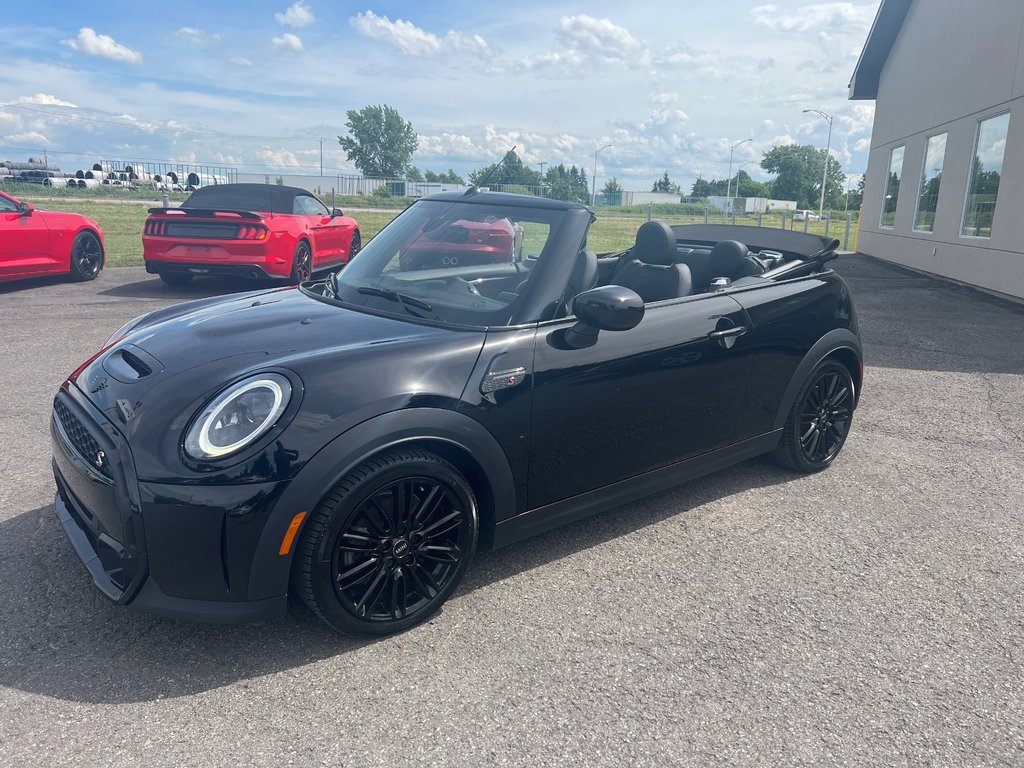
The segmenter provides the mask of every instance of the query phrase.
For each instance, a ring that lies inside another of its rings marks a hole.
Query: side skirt
[[[498,548],[518,542],[529,537],[645,497],[726,467],[771,451],[778,446],[782,433],[780,429],[681,462],[538,508],[498,522],[495,529],[493,547]]]

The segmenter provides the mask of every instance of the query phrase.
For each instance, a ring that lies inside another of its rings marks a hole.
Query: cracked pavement
[[[399,636],[373,642],[336,637],[302,608],[281,620],[238,628],[184,624],[114,607],[95,590],[53,517],[47,426],[52,395],[68,373],[129,318],[175,301],[228,289],[220,282],[171,291],[138,268],[110,269],[91,285],[45,280],[0,286],[0,423],[5,471],[0,480],[0,765],[463,765],[1018,766],[1024,763],[1024,409],[1024,307],[860,256],[844,256],[834,266],[851,284],[860,319],[867,365],[864,393],[846,449],[829,472],[803,478],[758,459],[498,552],[481,552],[456,595],[434,620]]]

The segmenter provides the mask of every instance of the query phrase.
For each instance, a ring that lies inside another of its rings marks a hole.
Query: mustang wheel
[[[161,272],[159,275],[162,281],[169,286],[180,287],[190,284],[194,276],[193,274],[186,272]]]
[[[344,477],[321,502],[308,523],[296,557],[295,586],[308,606],[334,628],[348,633],[380,635],[403,630],[428,618],[445,602],[460,581],[475,551],[478,528],[477,508],[472,489],[454,466],[432,453],[414,449],[398,449],[369,460]]]
[[[291,276],[291,282],[297,284],[309,280],[312,274],[312,256],[309,244],[305,241],[300,241],[296,248],[293,259],[293,264]]]
[[[103,266],[103,251],[99,241],[93,233],[84,230],[76,236],[72,246],[70,265],[70,273],[73,279],[79,281],[88,281],[96,278]]]
[[[813,473],[827,468],[840,452],[848,434],[853,414],[854,398],[854,384],[848,369],[840,363],[833,360],[826,360],[814,369],[798,396],[785,425],[782,440],[774,455],[784,466],[800,472]]]
[[[361,250],[361,236],[359,231],[355,230],[351,239],[347,262],[350,262],[353,257]]]

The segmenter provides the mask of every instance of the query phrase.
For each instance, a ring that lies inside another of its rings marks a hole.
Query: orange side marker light
[[[290,553],[295,537],[307,513],[305,510],[296,514],[293,518],[282,540],[279,550],[279,555],[283,556]]]

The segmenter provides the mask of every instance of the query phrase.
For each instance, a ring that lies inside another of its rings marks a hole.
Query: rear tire
[[[96,235],[88,231],[82,231],[75,238],[73,242],[70,260],[70,275],[74,281],[87,281],[95,279],[102,269],[104,262],[104,255],[102,247]]]
[[[446,460],[426,451],[411,448],[392,450],[364,462],[343,478],[320,502],[306,526],[296,556],[293,585],[308,606],[332,628],[349,634],[382,635],[405,630],[431,617],[453,592],[471,562],[477,544],[478,512],[472,489],[458,470]]]
[[[780,464],[797,472],[812,473],[826,469],[838,455],[845,443],[852,420],[854,404],[854,384],[849,370],[836,360],[828,359],[819,364],[812,372],[798,394],[785,424],[782,440],[773,455]]]
[[[361,236],[358,229],[354,231],[354,232],[351,240],[346,264],[361,250]]]
[[[301,240],[297,246],[293,258],[293,265],[290,279],[293,284],[298,284],[310,280],[312,275],[312,253],[308,242]]]
[[[166,285],[174,287],[183,287],[190,284],[194,276],[193,274],[182,272],[162,272],[158,274],[160,278]]]

